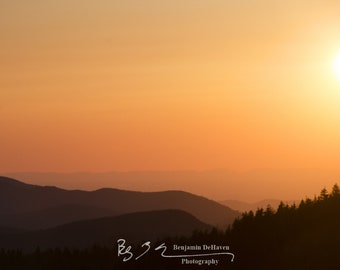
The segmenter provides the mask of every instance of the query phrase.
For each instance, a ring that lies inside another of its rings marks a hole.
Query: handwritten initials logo
[[[167,248],[166,244],[162,242],[162,244],[158,246],[153,250],[157,251],[161,250],[161,257],[166,258],[181,258],[198,257],[219,256],[225,255],[230,256],[231,256],[231,262],[235,261],[234,260],[235,255],[233,253],[229,252],[222,252],[208,253],[192,254],[172,255],[168,255],[166,254]],[[126,240],[124,239],[119,239],[118,241],[117,239],[118,249],[118,257],[123,257],[123,262],[126,262],[134,258],[134,255],[132,251],[132,246],[130,245],[126,245]],[[151,242],[147,241],[140,246],[145,249],[142,253],[135,257],[135,261],[141,258],[147,254],[150,251],[151,247]]]

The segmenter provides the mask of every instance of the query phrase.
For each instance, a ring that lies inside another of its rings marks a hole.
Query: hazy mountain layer
[[[231,223],[239,213],[214,201],[182,191],[146,192],[138,192],[126,191],[115,189],[102,189],[94,191],[65,190],[54,187],[46,187],[26,184],[6,177],[0,177],[0,227],[14,227],[26,229],[34,229],[51,227],[74,221],[135,212],[171,209],[179,209],[187,212],[204,222],[213,225],[223,226]]]

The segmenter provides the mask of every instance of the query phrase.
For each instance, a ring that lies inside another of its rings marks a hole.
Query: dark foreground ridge
[[[38,248],[45,250],[49,248],[72,248],[81,249],[88,248],[95,245],[111,247],[116,243],[117,239],[123,238],[128,240],[133,243],[139,243],[143,241],[155,241],[161,238],[172,236],[190,236],[194,230],[206,230],[212,227],[203,223],[191,215],[183,211],[177,210],[162,210],[156,211],[132,213],[114,217],[107,217],[98,219],[75,222],[49,229],[33,231],[23,232],[8,231],[7,229],[0,231],[0,248],[9,249],[19,249],[27,252],[31,252]]]

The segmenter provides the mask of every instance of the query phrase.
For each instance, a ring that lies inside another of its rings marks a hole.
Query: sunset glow
[[[336,56],[333,63],[333,68],[337,79],[340,81],[340,51]]]
[[[57,1],[15,1],[1,3],[0,13],[1,41],[0,48],[0,172],[50,172],[164,170],[206,170],[221,168],[240,172],[261,168],[297,168],[338,169],[340,157],[339,100],[339,86],[330,70],[330,62],[340,43],[340,1],[202,1]],[[334,57],[333,70],[340,80],[340,55]]]

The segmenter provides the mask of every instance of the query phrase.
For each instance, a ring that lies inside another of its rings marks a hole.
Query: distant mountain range
[[[121,172],[117,171],[107,172],[82,172],[68,173],[46,172],[12,172],[2,173],[1,175],[20,180],[29,183],[33,183],[41,185],[56,186],[68,189],[94,190],[104,187],[110,187],[125,190],[129,190],[155,192],[165,190],[180,190],[204,196],[219,201],[226,199],[230,199],[254,202],[269,198],[288,200],[299,198],[312,197],[319,192],[320,186],[331,187],[337,182],[340,177],[340,170],[323,170],[315,168],[297,169],[299,168],[273,169],[266,168],[262,169],[257,169],[241,172],[237,172],[223,169],[196,171],[192,170],[176,171],[131,171]]]
[[[94,191],[66,190],[55,187],[46,187],[26,184],[16,180],[5,177],[0,177],[0,248],[18,248],[31,249],[36,246],[44,247],[67,246],[82,247],[91,245],[95,243],[102,244],[110,244],[116,238],[126,237],[132,241],[153,240],[166,236],[187,235],[196,230],[208,229],[214,226],[225,226],[232,223],[240,213],[209,199],[185,192],[179,191],[149,192],[136,192],[105,188]]]
[[[40,229],[52,227],[79,220],[97,218],[107,216],[113,216],[135,212],[160,210],[169,209],[176,209],[188,212],[203,222],[216,226],[224,226],[232,223],[239,213],[214,201],[182,191],[146,192],[140,192],[126,191],[106,188],[90,192],[77,190],[65,190],[54,187],[45,187],[25,184],[16,180],[4,177],[0,177],[0,227],[13,227],[25,229]]]
[[[261,208],[265,209],[269,206],[275,210],[276,210],[282,200],[272,199],[266,199],[268,200],[263,200],[253,203],[249,203],[241,201],[235,200],[229,200],[221,201],[220,203],[240,212],[256,211],[256,210]],[[283,201],[285,204],[292,205],[295,203],[299,203],[300,202],[296,200],[293,200],[289,201]]]

